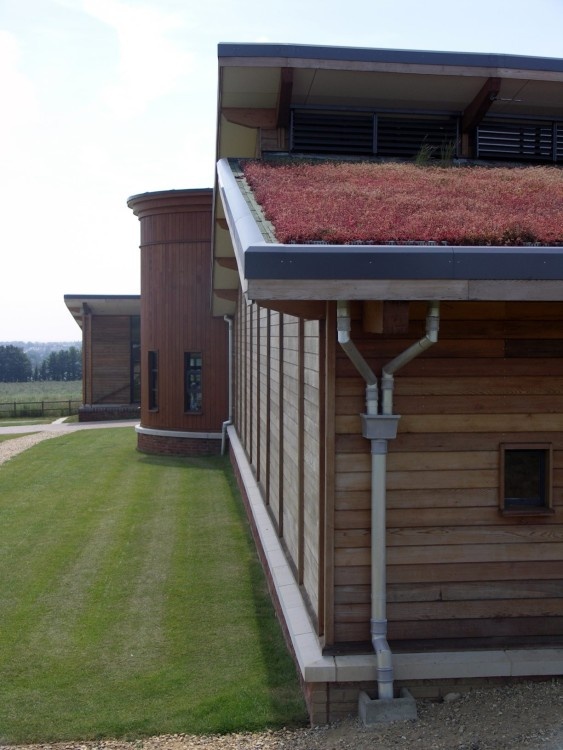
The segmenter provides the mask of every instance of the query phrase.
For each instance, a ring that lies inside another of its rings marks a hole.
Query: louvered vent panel
[[[322,112],[305,110],[294,110],[292,120],[291,151],[301,153],[364,155],[372,155],[374,138],[374,116],[370,113]]]
[[[556,160],[559,164],[563,162],[563,123],[558,123],[556,127]]]
[[[456,156],[456,145],[458,140],[457,127],[457,120],[453,118],[408,117],[380,115],[378,119],[378,143],[377,154],[384,156],[388,155],[409,157],[416,156],[424,146],[432,150],[431,155],[439,158],[447,153],[451,156]]]
[[[553,161],[553,123],[505,122],[484,121],[477,129],[477,157],[482,158],[506,158],[518,160]]]

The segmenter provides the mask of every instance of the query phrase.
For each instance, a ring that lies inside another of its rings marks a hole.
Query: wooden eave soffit
[[[236,258],[232,257],[216,257],[215,259],[218,265],[222,267],[230,270],[237,271],[237,267],[238,269]]]
[[[238,298],[238,289],[217,289],[217,288],[212,291],[218,298],[226,300],[232,302],[236,302]]]
[[[490,77],[486,82],[470,104],[465,109],[462,117],[461,128],[464,134],[469,132],[478,125],[487,113],[493,102],[500,92],[501,79]]]
[[[290,109],[293,86],[293,68],[282,68],[280,72],[280,83],[277,104],[275,108],[248,108],[226,107],[222,109],[223,116],[231,123],[247,127],[269,130],[289,127],[290,119]]]
[[[275,129],[277,125],[277,114],[276,109],[260,108],[243,108],[227,107],[222,109],[223,116],[231,123],[251,128]]]

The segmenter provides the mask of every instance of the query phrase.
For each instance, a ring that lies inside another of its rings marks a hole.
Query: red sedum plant
[[[275,164],[250,160],[243,165],[244,174],[267,219],[273,224],[277,240],[282,243],[375,244],[418,242],[454,245],[563,245],[563,170],[552,166],[507,167],[460,166],[456,167],[422,166],[403,163],[340,163],[336,162]]]

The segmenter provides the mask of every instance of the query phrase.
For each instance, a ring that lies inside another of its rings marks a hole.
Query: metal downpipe
[[[372,644],[376,656],[377,666],[378,699],[391,701],[394,697],[394,674],[391,651],[387,639],[386,588],[386,487],[387,439],[372,439],[371,444],[371,581],[371,611],[370,628]]]
[[[377,669],[378,699],[391,701],[394,697],[394,677],[391,651],[387,641],[386,598],[386,543],[385,539],[386,519],[386,467],[387,439],[371,439],[371,512],[372,516],[371,529],[371,612],[370,627],[373,647],[376,655]],[[348,301],[338,301],[337,306],[337,326],[339,343],[366,383],[366,417],[377,418],[379,409],[377,378],[353,342],[350,337],[351,323]]]
[[[224,315],[224,319],[228,326],[228,419],[222,423],[221,455],[225,455],[227,436],[227,428],[233,424],[233,317],[228,315]]]

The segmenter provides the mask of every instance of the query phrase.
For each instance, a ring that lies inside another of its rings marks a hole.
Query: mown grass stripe
[[[148,456],[137,453],[132,429],[82,432],[43,442],[3,466],[0,476],[0,742],[75,740],[99,737],[186,732],[215,732],[255,729],[304,721],[305,713],[292,663],[285,650],[227,461],[220,459],[191,460]]]

